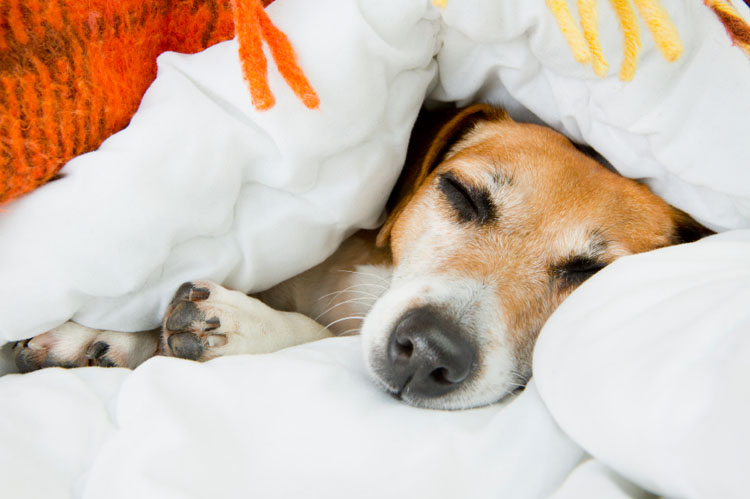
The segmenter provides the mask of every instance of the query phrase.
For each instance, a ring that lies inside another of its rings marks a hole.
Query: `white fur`
[[[304,315],[298,313],[277,311],[255,298],[248,296],[241,292],[230,290],[213,283],[205,281],[195,281],[194,286],[201,288],[207,288],[210,294],[208,300],[193,302],[202,310],[207,317],[217,317],[220,321],[220,326],[208,334],[209,347],[205,353],[205,359],[225,355],[248,353],[254,354],[272,352],[290,346],[329,337],[331,333],[319,323]]]
[[[434,306],[450,316],[469,335],[469,339],[476,343],[479,355],[478,375],[447,395],[433,399],[411,399],[407,391],[401,394],[405,401],[420,406],[441,409],[483,405],[497,401],[499,394],[509,393],[516,388],[520,379],[513,374],[514,360],[505,338],[505,326],[499,307],[492,306],[495,301],[492,288],[470,279],[428,275],[424,277],[403,279],[396,276],[392,286],[373,306],[365,320],[361,331],[366,363],[373,377],[387,390],[394,393],[402,387],[388,386],[377,376],[378,364],[386,357],[389,338],[399,319],[410,309],[428,305]],[[493,373],[487,377],[485,373]]]
[[[26,345],[34,354],[44,358],[52,359],[56,364],[67,365],[85,366],[91,364],[86,356],[90,348],[94,343],[103,342],[109,347],[104,356],[116,366],[133,368],[152,356],[156,353],[158,342],[158,335],[153,331],[133,333],[110,331],[102,331],[90,328],[68,321],[60,326],[33,338]]]

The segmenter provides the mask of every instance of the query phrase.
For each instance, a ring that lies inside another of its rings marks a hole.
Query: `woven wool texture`
[[[261,48],[262,38],[266,41],[286,81],[309,108],[317,107],[317,96],[295,61],[295,54],[284,34],[272,25],[263,8],[274,0],[59,0],[2,0],[0,4],[0,205],[20,196],[53,178],[68,160],[98,147],[104,139],[125,127],[137,109],[143,94],[157,75],[156,57],[164,51],[194,53],[235,36],[235,19],[239,28],[243,70],[257,109],[267,109],[273,105],[273,96],[266,81],[266,60]]]

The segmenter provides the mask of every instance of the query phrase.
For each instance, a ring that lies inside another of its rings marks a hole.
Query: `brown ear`
[[[672,217],[674,225],[672,237],[672,244],[679,244],[693,242],[707,236],[715,234],[715,232],[707,228],[695,220],[689,215],[683,211],[673,207],[673,215]]]
[[[387,203],[388,217],[377,236],[376,245],[382,247],[388,244],[392,227],[398,217],[422,183],[440,163],[453,144],[476,123],[481,120],[510,119],[505,111],[486,104],[476,104],[463,108],[454,108],[435,111],[422,111],[418,117],[413,130],[404,167]]]

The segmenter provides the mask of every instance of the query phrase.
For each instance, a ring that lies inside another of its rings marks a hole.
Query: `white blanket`
[[[326,340],[267,355],[226,357],[202,364],[171,358],[153,358],[131,373],[123,369],[42,370],[28,375],[10,375],[0,378],[0,399],[5,403],[0,418],[0,485],[5,498],[103,497],[134,498],[280,497],[362,498],[467,497],[544,497],[553,492],[584,453],[559,430],[544,408],[533,385],[510,404],[459,413],[412,409],[379,390],[368,378],[360,352],[359,337]]]
[[[486,100],[507,105],[515,116],[540,119],[599,150],[625,175],[646,180],[656,192],[716,230],[750,228],[750,149],[741,138],[750,134],[750,62],[701,1],[663,1],[679,30],[686,52],[674,63],[664,62],[643,26],[644,51],[632,83],[616,79],[622,48],[621,32],[608,2],[599,2],[600,30],[611,73],[602,80],[576,62],[544,1],[450,0],[443,12],[424,0],[278,0],[267,9],[275,24],[288,34],[321,101],[320,111],[310,111],[297,101],[271,64],[269,80],[279,103],[270,112],[255,113],[242,80],[234,42],[225,42],[193,56],[165,54],[159,58],[159,74],[128,128],[64,167],[65,177],[10,205],[0,216],[1,341],[23,339],[72,318],[92,327],[137,330],[156,326],[172,293],[182,281],[205,277],[245,291],[262,289],[322,260],[355,228],[377,226],[384,201],[402,163],[411,126],[423,101]],[[49,370],[0,378],[0,485],[3,497],[385,497],[574,497],[632,497],[646,489],[672,497],[738,497],[749,488],[741,465],[748,462],[747,339],[750,235],[737,229],[701,242],[622,260],[575,292],[544,328],[535,360],[537,382],[511,402],[473,411],[445,413],[413,409],[384,396],[365,378],[357,338],[332,339],[268,355],[217,359],[205,364],[154,358],[132,373],[119,369]],[[8,346],[0,351],[0,373],[9,371]]]
[[[648,490],[667,497],[744,498],[750,490],[750,425],[750,229],[716,235],[691,244],[667,248],[618,260],[584,285],[565,301],[544,327],[536,346],[534,362],[535,377],[545,404],[565,431],[597,459]]]

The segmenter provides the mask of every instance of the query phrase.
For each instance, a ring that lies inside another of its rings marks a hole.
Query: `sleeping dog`
[[[316,267],[253,297],[203,281],[182,284],[168,308],[160,330],[135,334],[93,330],[71,322],[13,347],[18,368],[24,372],[42,367],[95,365],[134,367],[155,353],[203,361],[227,354],[271,352],[280,348],[333,335],[361,333],[367,365],[375,380],[391,394],[415,406],[444,409],[468,408],[492,403],[525,385],[531,375],[532,352],[537,335],[550,314],[581,283],[619,257],[696,239],[712,233],[683,212],[671,207],[639,183],[614,174],[550,128],[514,122],[505,112],[482,104],[458,110],[421,115],[416,125],[405,169],[389,202],[390,214],[380,231],[361,231],[345,241],[335,254]]]

